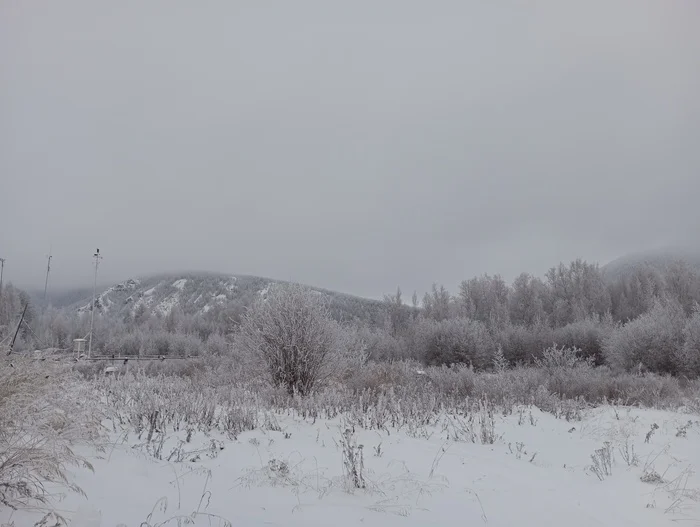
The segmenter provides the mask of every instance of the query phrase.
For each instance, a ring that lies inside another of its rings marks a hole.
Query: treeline
[[[640,265],[633,271],[610,282],[606,281],[598,265],[577,260],[568,265],[561,264],[547,272],[544,280],[523,273],[509,285],[499,276],[486,275],[462,282],[457,294],[452,295],[443,287],[434,286],[424,297],[420,306],[415,296],[410,305],[405,305],[400,290],[384,299],[388,310],[386,327],[367,332],[373,359],[413,358],[430,365],[467,363],[478,369],[491,369],[495,358],[503,359],[510,365],[533,363],[542,357],[543,352],[554,344],[580,350],[580,356],[599,366],[605,365],[618,369],[661,372],[695,377],[700,374],[700,274],[683,262],[676,262],[661,271],[649,265]]]
[[[379,304],[341,296],[330,299],[332,317],[356,332],[368,346],[370,360],[415,359],[429,365],[464,363],[483,370],[492,368],[495,360],[507,365],[530,364],[541,358],[544,351],[554,344],[580,350],[578,355],[596,365],[631,371],[652,371],[692,377],[700,376],[700,274],[680,260],[662,269],[643,264],[613,280],[606,279],[598,265],[579,260],[550,269],[543,279],[522,273],[509,285],[499,276],[486,275],[464,281],[454,294],[437,284],[420,301],[415,293],[407,303],[399,290]],[[245,312],[261,295],[251,294],[202,314],[177,305],[166,316],[141,306],[120,317],[96,316],[93,335],[93,353],[135,355],[189,355],[226,353]],[[70,349],[74,338],[85,338],[89,331],[89,313],[47,308],[38,313],[30,306],[16,345],[17,351],[49,348]],[[27,295],[10,285],[4,288],[0,302],[0,341],[7,343],[24,304],[28,301]]]

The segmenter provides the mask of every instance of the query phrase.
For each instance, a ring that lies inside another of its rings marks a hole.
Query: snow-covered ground
[[[69,495],[55,506],[58,513],[70,519],[75,527],[96,527],[176,525],[223,526],[226,519],[232,526],[472,526],[627,526],[700,525],[700,479],[694,471],[700,464],[700,426],[698,415],[608,406],[587,411],[582,420],[568,422],[534,408],[516,408],[512,415],[495,414],[494,443],[482,444],[482,431],[477,426],[475,443],[463,432],[470,428],[457,417],[445,417],[438,426],[374,430],[353,428],[342,416],[332,420],[304,420],[289,414],[268,414],[265,426],[234,438],[194,431],[188,443],[186,430],[169,435],[161,447],[157,440],[147,445],[132,431],[116,430],[102,452],[86,452],[95,471],[80,470],[74,475],[88,497]],[[348,442],[357,456],[362,451],[364,468],[359,474],[366,488],[356,488],[345,464],[343,441]],[[16,527],[35,524],[35,513],[1,511],[0,525],[13,520]],[[601,479],[592,468],[595,451],[601,464]],[[612,456],[611,468],[604,468],[606,451]]]

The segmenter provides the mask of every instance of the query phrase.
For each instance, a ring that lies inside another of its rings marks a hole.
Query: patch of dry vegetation
[[[71,466],[84,466],[91,468],[88,462],[73,451],[74,445],[87,442],[95,444],[100,435],[100,415],[97,404],[89,401],[94,401],[94,391],[68,368],[53,362],[15,358],[0,360],[0,504],[14,509],[32,507],[50,507],[52,500],[65,491],[83,492],[71,481],[67,469]]]

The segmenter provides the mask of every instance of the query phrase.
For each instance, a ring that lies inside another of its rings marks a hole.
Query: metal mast
[[[99,261],[102,258],[100,254],[99,247],[93,256],[95,263],[94,285],[93,290],[93,294],[91,314],[90,330],[89,334],[89,338],[88,359],[91,355],[91,351],[93,332],[94,313],[95,309],[96,288],[97,276]]]
[[[0,258],[0,299],[2,296],[2,284],[4,268],[5,259],[4,258]]]
[[[46,300],[47,296],[47,292],[49,276],[51,259],[52,259],[52,255],[50,253],[47,258],[48,258],[47,269],[46,274],[45,287],[44,296],[44,300]]]

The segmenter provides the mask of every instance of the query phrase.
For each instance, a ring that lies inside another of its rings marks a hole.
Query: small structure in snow
[[[74,339],[74,346],[73,350],[76,354],[80,356],[85,350],[85,347],[86,339],[78,338],[79,339]]]

